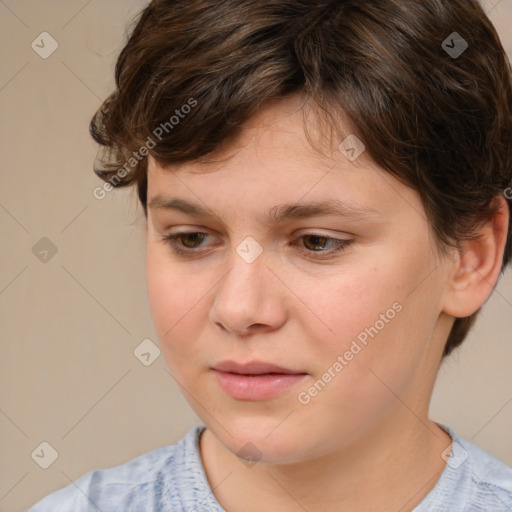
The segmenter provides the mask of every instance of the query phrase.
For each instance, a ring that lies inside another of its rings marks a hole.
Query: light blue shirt
[[[71,484],[47,496],[31,508],[29,512],[207,512],[225,512],[212,493],[203,468],[199,450],[199,438],[205,427],[202,423],[191,428],[185,437],[175,445],[170,445],[153,450],[119,466],[89,472]],[[512,470],[486,452],[459,437],[449,427],[441,426],[448,432],[454,442],[450,455],[446,455],[447,463],[436,485],[413,512],[512,512]]]

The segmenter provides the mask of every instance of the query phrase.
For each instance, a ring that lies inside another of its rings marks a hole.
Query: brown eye
[[[197,232],[195,233],[182,233],[177,235],[185,247],[190,248],[194,248],[198,245],[194,245],[195,242],[201,242],[203,241],[206,234]],[[186,242],[187,238],[192,243],[190,244]]]
[[[299,246],[302,252],[310,256],[315,253],[315,258],[319,258],[333,256],[338,253],[340,253],[346,249],[352,244],[354,240],[348,239],[339,239],[312,233],[301,236],[293,245]]]
[[[184,233],[169,234],[161,237],[161,241],[169,246],[174,253],[178,255],[192,257],[195,253],[199,253],[200,243],[209,236],[207,233],[197,232],[182,232]]]
[[[312,235],[307,235],[303,237],[304,241],[304,245],[307,249],[315,251],[325,249],[325,245],[332,239],[324,236]],[[317,246],[320,245],[320,249],[316,249],[311,246]]]

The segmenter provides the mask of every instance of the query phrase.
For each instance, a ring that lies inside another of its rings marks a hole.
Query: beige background
[[[140,211],[133,191],[113,191],[103,201],[93,198],[93,189],[102,184],[90,169],[97,150],[88,134],[89,119],[113,86],[113,65],[125,39],[125,24],[146,3],[141,0],[0,0],[0,131],[2,184],[0,191],[1,263],[0,268],[0,323],[3,351],[0,374],[0,512],[21,512],[46,494],[65,485],[92,469],[117,465],[158,446],[177,442],[198,419],[180,394],[161,357],[146,368],[132,352],[146,337],[157,342],[146,297],[144,274],[144,245]],[[466,345],[443,366],[432,402],[432,418],[455,427],[456,431],[512,466],[512,375],[510,369],[512,358],[512,278],[510,270],[496,289]],[[506,50],[512,55],[512,0],[490,0],[484,4],[502,37]],[[42,59],[30,46],[42,31],[49,32],[60,46],[48,59]],[[58,452],[58,459],[47,469],[40,468],[30,455],[45,440]],[[57,253],[44,263],[33,254],[32,247],[45,236],[57,247]],[[453,28],[460,32],[471,31],[471,26]]]

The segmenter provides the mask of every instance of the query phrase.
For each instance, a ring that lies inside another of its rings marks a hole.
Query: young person
[[[465,338],[512,256],[510,209],[512,194],[512,85],[510,64],[492,24],[476,0],[318,0],[155,0],[143,11],[116,65],[116,89],[91,121],[91,134],[106,150],[97,172],[109,187],[135,185],[147,220],[147,283],[150,304],[163,355],[186,399],[202,421],[175,445],[159,448],[117,467],[93,471],[36,504],[30,511],[226,511],[230,512],[275,511],[512,511],[512,469],[427,416],[430,398],[440,364]]]

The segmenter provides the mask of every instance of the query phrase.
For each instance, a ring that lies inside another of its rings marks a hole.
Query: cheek
[[[175,311],[175,306],[180,303],[177,300],[177,283],[170,271],[169,266],[164,264],[161,257],[159,257],[156,250],[152,248],[148,245],[146,252],[146,279],[149,302],[155,326],[161,341],[163,341],[162,335],[172,326],[172,315],[169,313]]]
[[[307,303],[316,315],[308,315],[314,325],[321,329],[321,345],[316,355],[325,362],[325,354],[331,358],[351,349],[352,342],[358,342],[361,347],[369,346],[371,340],[385,335],[392,325],[399,322],[404,300],[403,290],[407,288],[408,277],[401,274],[397,274],[395,264],[390,265],[382,258],[378,266],[363,262],[347,267],[346,271],[318,278],[302,279],[301,296],[307,297]],[[319,336],[311,333],[317,344]]]
[[[337,334],[321,337],[310,332],[306,337],[308,361],[313,361],[316,374],[307,387],[301,388],[302,395],[296,399],[303,405],[307,400],[304,411],[330,425],[335,425],[346,438],[356,438],[361,429],[368,428],[395,407],[397,403],[396,394],[402,397],[414,380],[429,340],[429,319],[425,318],[418,324],[417,296],[409,293],[413,279],[402,275],[402,281],[398,281],[392,267],[387,271],[381,270],[359,278],[344,279],[329,287],[327,298],[318,293],[315,303],[326,322]]]
[[[183,357],[194,350],[194,340],[199,337],[198,331],[201,327],[201,322],[195,321],[198,315],[203,314],[202,298],[208,288],[201,284],[201,274],[197,272],[189,274],[184,266],[171,262],[169,257],[158,247],[152,247],[148,244],[146,252],[146,277],[148,297],[153,321],[165,359],[171,367]]]
[[[427,348],[432,330],[437,318],[436,289],[426,280],[418,286],[421,281],[431,271],[429,258],[419,251],[414,254],[399,258],[397,250],[390,254],[381,253],[372,263],[360,261],[357,265],[351,266],[349,272],[326,279],[320,287],[312,288],[306,279],[303,291],[329,330],[322,329],[323,337],[308,330],[309,343],[308,348],[312,361],[319,361],[315,369],[322,374],[330,369],[341,355],[343,368],[337,375],[344,375],[343,379],[338,379],[339,386],[353,393],[352,398],[363,401],[380,394],[375,392],[376,377],[371,375],[370,368],[398,389],[407,385]],[[357,382],[357,386],[347,386],[348,381]]]

